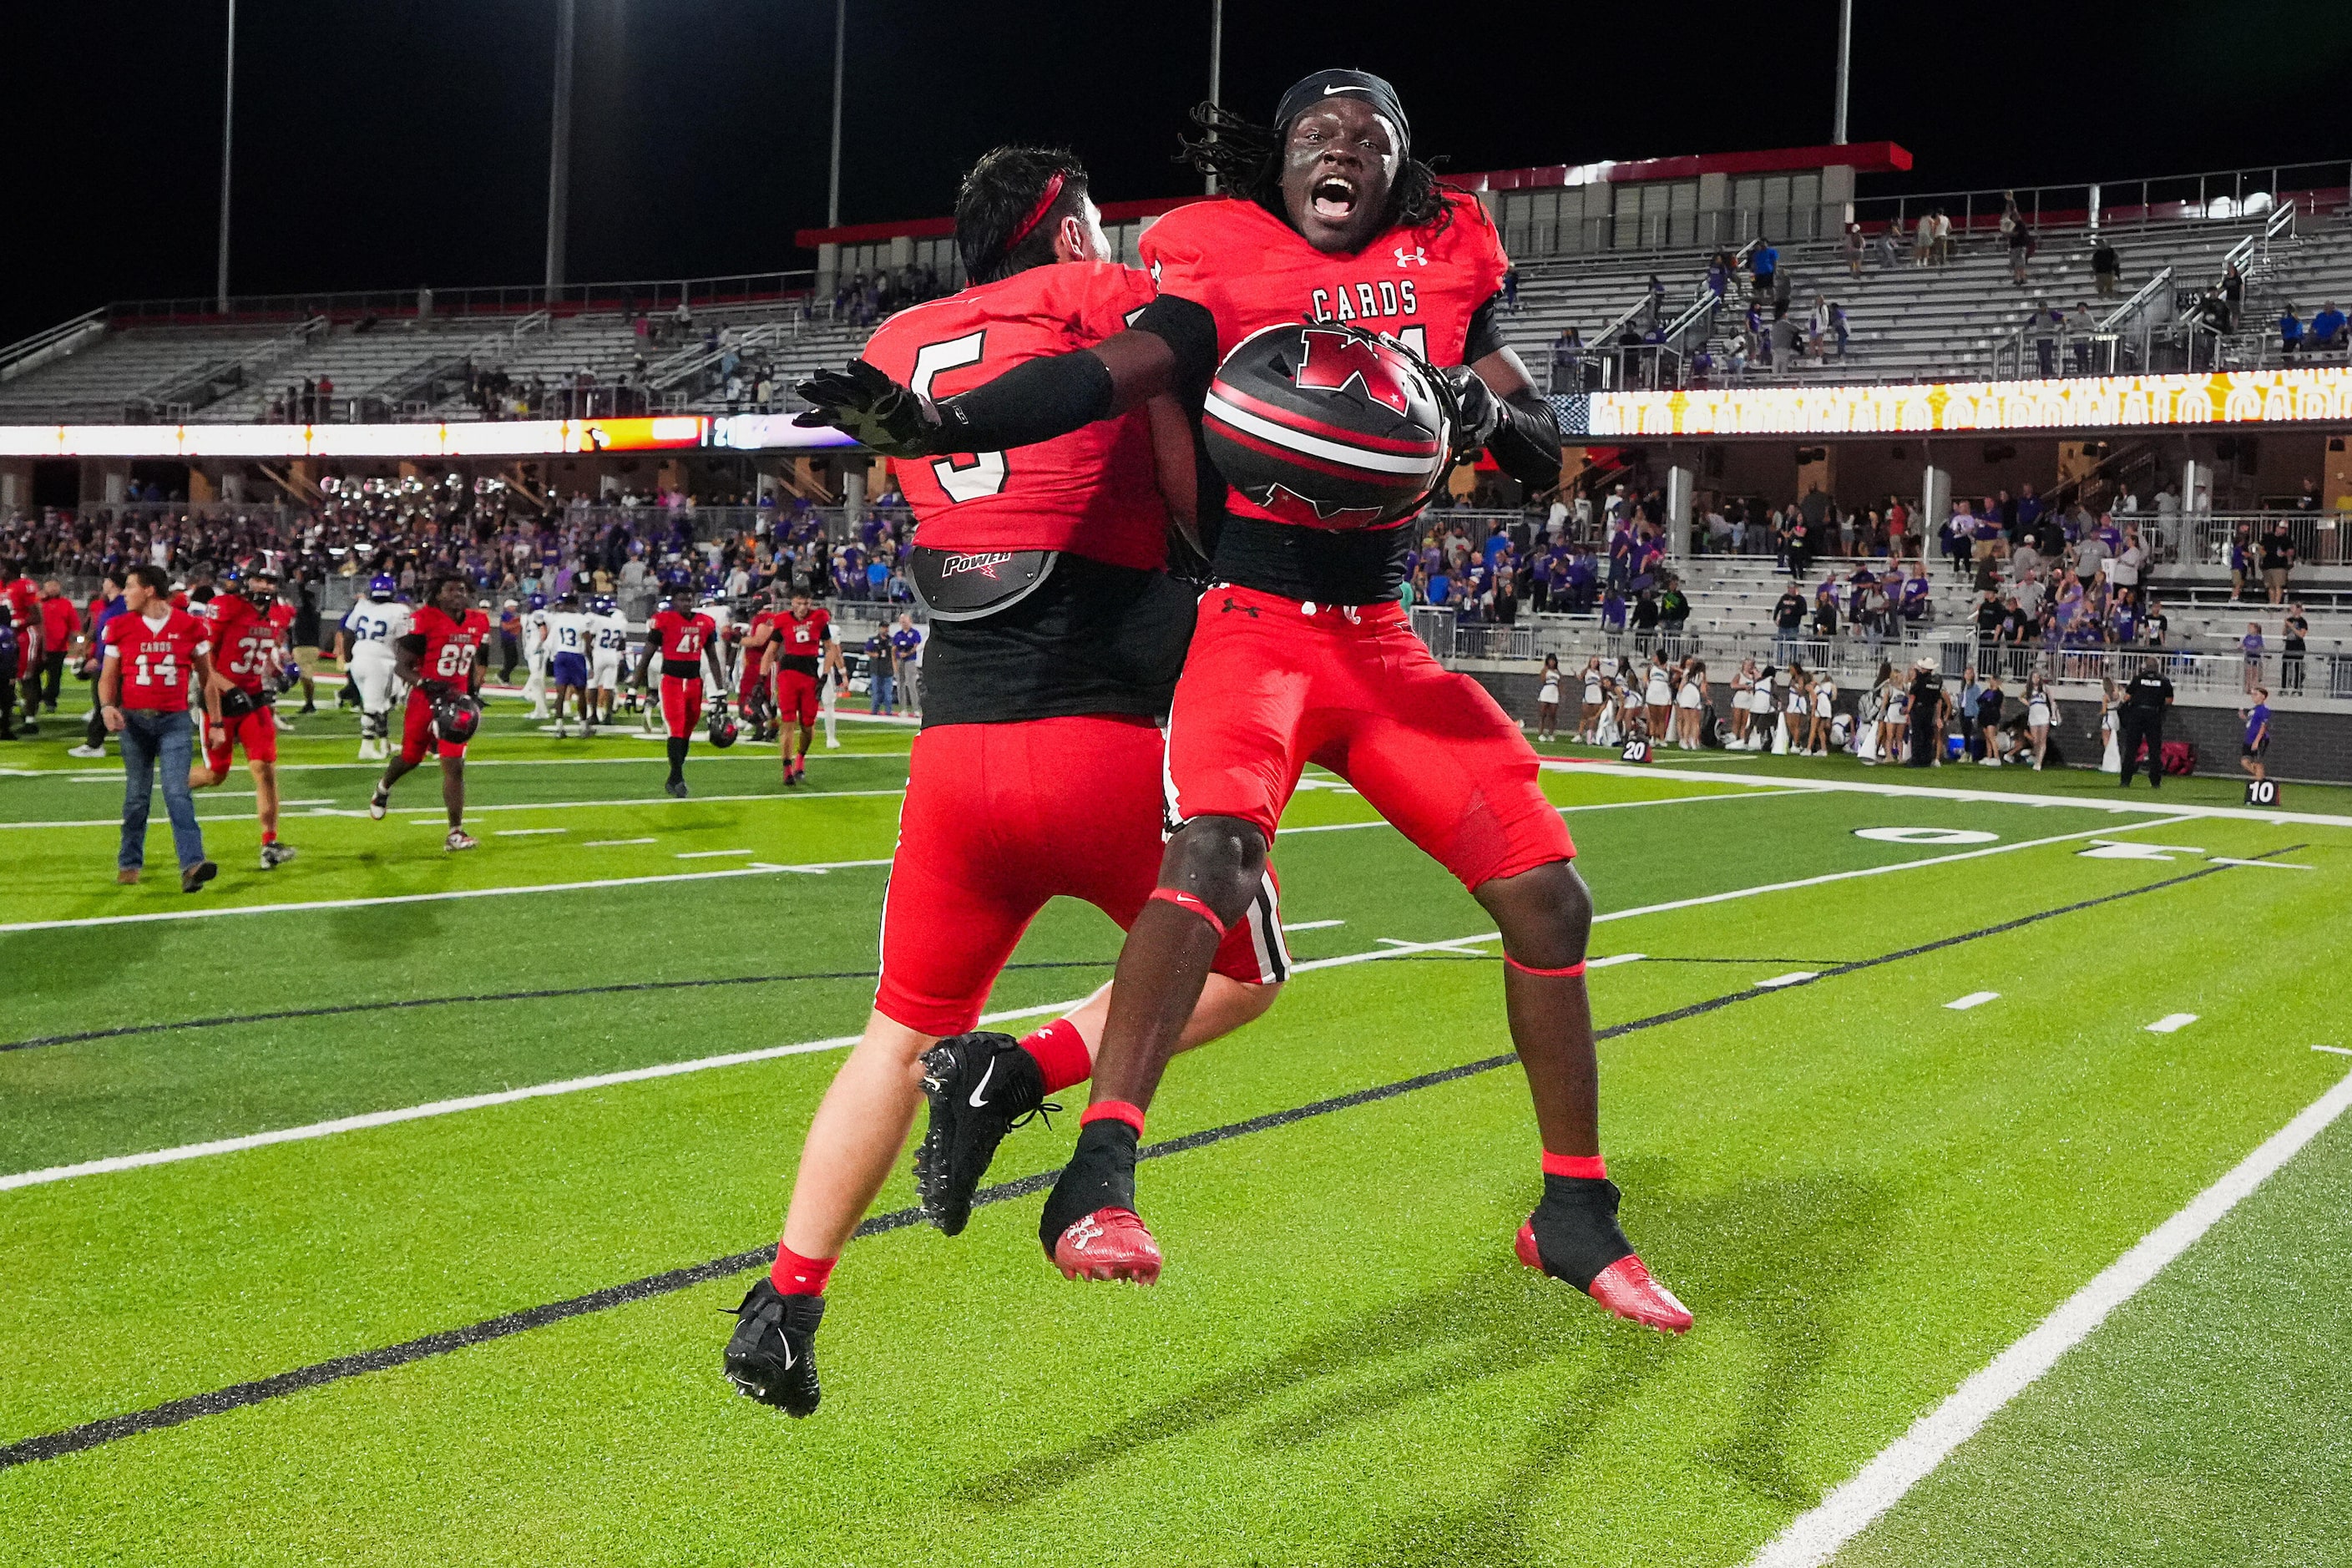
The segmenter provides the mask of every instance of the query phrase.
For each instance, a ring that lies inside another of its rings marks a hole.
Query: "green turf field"
[[[260,872],[249,795],[200,796],[220,880],[192,899],[167,875],[112,884],[120,769],[74,764],[59,734],[0,751],[0,1562],[1747,1564],[1911,1426],[2352,1073],[2346,1029],[2352,792],[2293,787],[2285,820],[2239,814],[2227,779],[2124,796],[2101,777],[1665,752],[1652,771],[1568,763],[1547,773],[1601,911],[1591,985],[1602,1044],[1604,1136],[1632,1237],[1699,1321],[1680,1342],[1638,1332],[1515,1264],[1508,1243],[1538,1189],[1532,1115],[1510,1065],[1328,1106],[1507,1052],[1492,929],[1475,902],[1328,776],[1309,779],[1276,846],[1297,976],[1265,1020],[1178,1062],[1151,1115],[1155,1142],[1274,1119],[1144,1165],[1139,1193],[1169,1261],[1153,1292],[1067,1284],[1038,1252],[1034,1194],[983,1208],[961,1238],[903,1224],[853,1244],[829,1292],[823,1410],[800,1424],[732,1395],[718,1361],[754,1250],[772,1245],[804,1123],[870,1000],[875,929],[910,731],[855,721],[789,793],[769,752],[695,750],[687,802],[662,795],[660,746],[629,733],[558,742],[499,701],[473,751],[474,854],[444,854],[435,778],[414,774],[376,824],[350,719],[320,713],[284,740],[291,866]],[[1841,1563],[2328,1563],[2351,1531],[2349,1117],[2318,1135],[1843,1546]],[[1091,909],[1055,906],[1037,921],[991,1006],[1050,1010],[1107,979],[1118,933]],[[1073,1128],[1009,1139],[999,1179],[1052,1171]],[[170,866],[159,797],[149,864]],[[912,1205],[903,1172],[877,1212]]]

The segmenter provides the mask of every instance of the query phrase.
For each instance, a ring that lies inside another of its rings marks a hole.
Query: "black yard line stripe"
[[[0,1052],[134,1036],[257,1023],[446,1005],[522,1001],[589,995],[835,980],[873,980],[875,972],[870,968],[849,972],[814,972],[795,974],[719,977],[692,980],[617,983],[588,986],[415,998],[293,1009],[129,1026],[0,1043]],[[1006,971],[1114,967],[1115,958],[1094,961],[1045,961],[1005,964]]]
[[[775,1245],[767,1245],[461,1327],[53,1432],[0,1447],[0,1469],[57,1458],[367,1373],[382,1371],[580,1317],[727,1279],[772,1263]],[[1864,971],[2220,874],[2232,868],[2209,865],[2191,872],[2038,912],[1864,960],[1853,961],[1806,980],[1770,989],[1750,987],[1596,1031],[1595,1040],[1610,1040]],[[1513,1065],[1517,1055],[1505,1053],[1143,1146],[1139,1159],[1162,1158],[1414,1092]],[[1046,1190],[1060,1174],[1056,1168],[985,1188],[974,1195],[974,1206],[1002,1203]],[[919,1208],[905,1208],[866,1219],[854,1234],[860,1238],[908,1227],[922,1220]],[[2305,847],[2295,844],[2252,858],[2291,853]]]

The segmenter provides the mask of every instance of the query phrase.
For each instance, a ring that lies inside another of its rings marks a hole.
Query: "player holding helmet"
[[[449,826],[444,847],[453,851],[475,848],[478,841],[462,828],[465,800],[463,764],[467,746],[481,718],[478,692],[485,675],[483,650],[492,633],[487,613],[471,605],[468,582],[461,575],[448,574],[435,579],[428,603],[415,612],[411,630],[394,641],[397,677],[407,688],[402,748],[389,764],[368,803],[370,816],[381,821],[387,814],[392,785],[423,761],[429,742],[441,761],[445,805]]]
[[[365,596],[352,606],[338,633],[336,653],[362,708],[360,760],[388,760],[389,713],[393,703],[396,667],[395,644],[408,633],[414,612],[399,599],[396,580],[382,574],[370,580]]]
[[[665,787],[671,796],[683,799],[689,794],[682,770],[704,702],[706,668],[713,677],[708,689],[724,691],[715,647],[719,629],[709,613],[696,607],[696,595],[682,576],[672,584],[668,605],[651,617],[637,677],[640,686],[646,686],[657,651],[662,662],[657,706],[666,730],[670,774]]]
[[[242,573],[231,572],[205,609],[215,671],[226,683],[218,695],[219,719],[205,715],[203,761],[190,770],[191,789],[211,788],[227,776],[235,748],[243,750],[254,784],[261,836],[260,868],[268,870],[295,858],[294,847],[278,842],[278,795],[275,773],[278,729],[274,703],[283,653],[269,615],[278,592],[276,574],[264,566]]]
[[[1620,1229],[1599,1145],[1597,1065],[1583,973],[1591,908],[1563,821],[1538,787],[1538,759],[1518,730],[1478,684],[1444,668],[1412,634],[1396,595],[1412,538],[1403,523],[1358,526],[1270,490],[1263,501],[1226,493],[1228,514],[1166,740],[1170,840],[1157,893],[1129,931],[1078,1148],[1045,1207],[1040,1240],[1067,1274],[1156,1278],[1159,1250],[1134,1211],[1134,1165],[1144,1115],[1212,951],[1247,906],[1282,809],[1308,760],[1328,764],[1464,884],[1496,920],[1504,948],[1506,1010],[1541,1131],[1543,1195],[1516,1243],[1520,1260],[1583,1289],[1612,1312],[1673,1332],[1689,1327],[1689,1311],[1648,1273]],[[1176,390],[1197,410],[1218,364],[1254,331],[1289,321],[1361,325],[1393,337],[1446,373],[1459,410],[1461,448],[1484,446],[1507,474],[1536,489],[1559,482],[1557,425],[1494,324],[1508,261],[1478,199],[1444,189],[1410,152],[1408,121],[1389,83],[1360,72],[1327,71],[1286,92],[1269,128],[1205,107],[1192,156],[1238,198],[1201,202],[1164,216],[1139,241],[1160,292],[1129,329],[1091,348],[1027,363],[935,405],[862,365],[803,387],[816,413],[896,457],[982,450],[1017,466],[1025,448]]]
[[[772,618],[769,637],[761,653],[763,679],[773,690],[783,783],[789,786],[804,782],[806,756],[814,733],[822,683],[829,677],[836,689],[845,678],[841,652],[831,627],[829,611],[815,605],[806,589],[793,589],[786,610]]]

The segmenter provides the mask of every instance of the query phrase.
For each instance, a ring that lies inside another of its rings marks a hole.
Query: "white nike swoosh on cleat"
[[[975,1109],[983,1108],[983,1092],[992,1075],[994,1060],[992,1057],[981,1081],[975,1088],[969,1099],[969,1105]]]

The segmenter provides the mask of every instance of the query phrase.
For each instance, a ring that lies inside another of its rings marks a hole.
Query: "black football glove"
[[[800,396],[814,406],[795,417],[794,424],[805,427],[830,426],[840,429],[871,449],[889,457],[914,458],[936,452],[933,439],[940,430],[940,421],[930,403],[863,359],[853,360],[844,372],[823,371],[795,387]]]
[[[1452,390],[1456,405],[1457,427],[1454,445],[1457,455],[1485,447],[1504,421],[1504,406],[1482,379],[1469,366],[1452,366],[1441,372]]]

